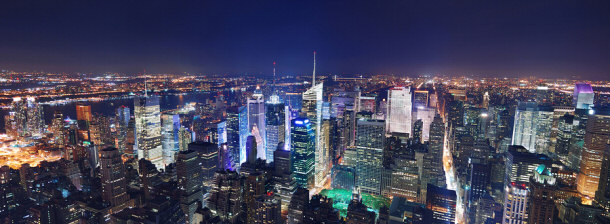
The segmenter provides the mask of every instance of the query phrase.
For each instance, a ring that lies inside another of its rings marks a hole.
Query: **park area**
[[[352,199],[352,191],[347,190],[343,189],[325,189],[320,192],[320,194],[329,198],[333,199],[333,207],[339,210],[341,217],[346,217],[347,213],[347,209],[349,204]],[[368,207],[370,211],[373,211],[378,214],[380,208],[384,206],[389,207],[392,199],[383,196],[377,195],[373,195],[366,193],[362,193],[362,203]]]

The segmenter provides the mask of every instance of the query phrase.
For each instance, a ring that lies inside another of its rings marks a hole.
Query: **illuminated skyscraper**
[[[600,205],[600,207],[604,208],[608,215],[610,212],[610,143],[603,153],[603,158],[601,166],[600,178],[598,188],[595,195],[595,200],[596,204]]]
[[[395,163],[391,165],[391,171],[392,173],[391,178],[390,195],[394,197],[401,197],[405,198],[409,201],[414,202],[417,200],[419,192],[420,186],[419,182],[420,178],[418,168],[417,160],[404,155],[402,155],[394,159]]]
[[[236,171],[241,163],[241,145],[240,112],[238,107],[230,107],[227,109],[226,126],[226,132],[227,136],[226,140],[227,146],[227,150],[230,155],[231,161],[231,166],[230,170]],[[246,124],[244,130],[247,134],[247,121],[241,122]]]
[[[202,170],[202,179],[205,186],[210,186],[213,181],[215,172],[219,169],[218,150],[218,145],[213,143],[197,141],[189,144],[188,146],[188,150],[197,152],[200,158],[200,166]]]
[[[578,181],[577,188],[580,193],[590,198],[594,198],[595,193],[598,189],[604,150],[606,149],[610,135],[610,111],[604,110],[595,111],[596,114],[589,116],[586,128],[586,133],[584,139],[584,147],[581,155],[580,168],[580,172],[578,175]]]
[[[315,133],[313,128],[309,119],[305,118],[297,118],[292,120],[291,125],[291,166],[297,186],[308,189],[313,188],[314,184],[315,146]]]
[[[423,143],[422,141],[422,137],[423,121],[420,119],[419,119],[415,121],[413,125],[413,138],[414,142],[419,143]]]
[[[126,151],[127,145],[128,126],[130,122],[131,117],[130,112],[130,108],[125,106],[122,106],[117,109],[116,114],[115,126],[117,134],[117,147],[121,153],[121,154]]]
[[[256,212],[255,219],[255,224],[278,224],[282,223],[281,210],[281,201],[272,195],[262,194],[264,195],[259,196],[255,198],[255,202],[254,204]]]
[[[110,213],[115,213],[120,211],[127,207],[127,201],[129,200],[129,196],[127,193],[127,181],[125,176],[126,172],[120,155],[118,149],[114,148],[106,148],[100,151],[100,161],[101,165],[100,167],[102,191],[102,197],[104,201],[110,204],[111,208]]]
[[[162,138],[163,160],[166,166],[175,162],[175,157],[179,150],[179,144],[177,144],[179,140],[179,136],[180,122],[180,118],[178,114],[164,114],[161,116],[162,124],[162,130],[161,132]]]
[[[274,161],[273,155],[278,146],[279,143],[285,141],[285,106],[280,100],[278,95],[272,95],[265,105],[266,109],[265,113],[266,119],[266,141],[267,141],[265,150],[267,163],[270,163]]]
[[[547,153],[550,146],[550,137],[553,120],[553,112],[552,108],[544,106],[539,106],[535,103],[531,102],[519,102],[515,115],[512,143],[514,145],[520,145],[532,152],[543,153]]]
[[[386,130],[389,133],[406,133],[410,134],[412,130],[412,98],[410,90],[410,87],[394,87],[388,91],[388,98]]]
[[[40,136],[44,134],[45,124],[44,120],[43,109],[41,105],[36,102],[35,98],[31,97],[27,97],[27,126],[28,130],[32,136]]]
[[[53,138],[57,147],[62,148],[65,146],[64,130],[65,125],[65,121],[64,121],[62,112],[58,110],[54,111],[54,115],[51,126],[51,131],[53,134]]]
[[[360,96],[359,99],[360,99],[359,106],[359,112],[367,111],[368,112],[375,113],[376,111],[376,98],[374,97],[364,96]]]
[[[504,214],[502,221],[503,224],[526,224],[528,220],[527,207],[528,209],[529,191],[525,184],[517,183],[514,182],[505,187]]]
[[[265,111],[264,99],[262,93],[258,86],[251,98],[247,100],[248,122],[248,127],[249,133],[255,137],[259,149],[265,149],[266,137]],[[257,156],[262,159],[265,159],[265,150],[259,150],[258,154]]]
[[[482,108],[486,108],[485,109],[489,108],[489,105],[490,97],[488,92],[485,92],[483,96]]]
[[[426,208],[431,211],[431,219],[432,223],[454,223],[456,215],[456,207],[457,195],[455,191],[443,188],[441,188],[431,184],[428,184],[427,187],[426,204]]]
[[[429,141],[430,135],[430,126],[433,121],[435,116],[436,116],[436,112],[435,108],[425,107],[418,107],[416,108],[415,109],[414,116],[416,117],[412,118],[416,121],[417,120],[422,120],[421,139],[422,144],[424,142]]]
[[[287,151],[281,144],[274,153],[274,168],[273,177],[275,189],[276,196],[281,200],[281,208],[283,216],[286,216],[288,212],[288,208],[292,196],[296,190],[296,182],[293,177],[293,172],[291,169],[292,160],[291,162],[291,151]]]
[[[552,164],[552,159],[544,155],[532,153],[527,150],[521,146],[510,146],[507,153],[505,155],[505,184],[508,185],[515,182],[524,183],[529,182],[532,171],[541,165],[545,165],[545,167],[550,167]]]
[[[84,141],[91,141],[91,136],[90,129],[91,123],[93,119],[92,118],[91,106],[89,105],[85,105],[77,104],[76,106],[77,120],[79,136],[79,138],[83,140]]]
[[[546,167],[545,165],[541,165],[534,170],[529,183],[529,189],[530,193],[529,197],[528,216],[528,223],[533,224],[554,223],[553,220],[556,210],[555,201],[560,198],[556,194],[560,188],[557,186],[556,179],[550,172],[550,167]]]
[[[381,177],[383,156],[383,152],[385,145],[385,124],[383,120],[369,120],[362,118],[357,121],[356,136],[356,148],[357,154],[356,158],[357,162],[356,169],[356,185],[364,192],[375,194],[381,194]]]
[[[179,151],[186,151],[188,148],[188,143],[189,145],[192,141],[193,143],[193,133],[189,130],[184,127],[180,127],[178,134],[179,139],[178,142],[179,147]]]
[[[198,202],[202,202],[203,194],[203,183],[202,162],[198,152],[190,150],[179,152],[177,158],[176,167],[176,171],[178,179],[178,186],[180,198],[180,206],[187,217],[187,223],[193,223],[194,219],[194,214],[197,209]]]
[[[574,106],[578,109],[590,109],[593,107],[594,103],[594,93],[590,84],[586,83],[576,83],[575,86],[573,96],[573,102]]]
[[[134,99],[134,113],[135,117],[136,139],[137,156],[139,159],[143,158],[152,162],[158,169],[164,169],[163,152],[161,141],[161,124],[159,100],[158,96],[139,96]]]
[[[249,128],[248,115],[248,111],[246,106],[241,106],[243,107],[239,107],[238,111],[239,129],[239,148],[240,146],[239,154],[240,152],[238,163],[238,170],[240,165],[245,162],[247,158],[246,157],[247,153],[246,148],[247,137],[249,136]]]
[[[535,130],[536,126],[535,121],[537,111],[536,110],[537,105],[534,103],[526,102],[520,102],[516,110],[514,124],[512,142],[513,145],[520,145],[524,147],[530,151],[530,152],[534,152],[535,140]]]
[[[37,136],[41,136],[44,132],[45,125],[44,123],[42,106],[37,103],[33,97],[28,97],[25,101],[20,97],[14,97],[11,106],[11,110],[5,118],[7,118],[10,120],[5,121],[5,125],[8,123],[7,130],[11,130],[7,133],[11,133],[16,137]]]
[[[305,92],[303,94],[303,102],[302,111],[310,121],[311,126],[314,131],[315,138],[314,142],[315,154],[314,153],[315,159],[315,186],[322,186],[328,173],[324,172],[328,159],[323,157],[323,152],[327,146],[323,144],[321,133],[322,127],[323,86],[323,82],[313,86]]]
[[[437,186],[442,187],[446,185],[445,179],[445,175],[443,167],[443,152],[445,145],[445,124],[440,116],[436,116],[430,126],[430,133],[428,153],[427,152],[426,156],[430,161],[430,167],[429,182]]]
[[[414,93],[414,101],[413,103],[414,107],[428,107],[429,91],[425,90],[415,90]]]
[[[215,175],[215,179],[213,183],[207,205],[214,214],[220,217],[221,220],[227,223],[235,223],[240,215],[243,214],[242,204],[243,200],[243,179],[236,171],[218,171]]]

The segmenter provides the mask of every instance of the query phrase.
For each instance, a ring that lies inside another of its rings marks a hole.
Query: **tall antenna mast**
[[[314,51],[313,54],[314,58],[313,65],[313,72],[312,83],[312,87],[314,87],[316,83],[315,74],[316,76],[316,51]]]
[[[147,97],[147,78],[145,75],[145,97]]]
[[[275,88],[276,78],[276,69],[275,65],[276,67],[276,63],[274,60],[273,65],[273,85]]]

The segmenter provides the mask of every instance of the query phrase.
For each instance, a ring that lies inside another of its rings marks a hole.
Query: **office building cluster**
[[[292,77],[252,80],[229,78],[207,84],[198,90],[170,95],[164,90],[144,84],[145,90],[104,106],[95,101],[81,101],[60,105],[46,104],[43,97],[14,97],[4,118],[4,133],[0,150],[0,222],[7,223],[308,223],[386,224],[405,223],[610,223],[610,111],[605,100],[586,82],[560,88],[540,81],[496,79],[481,82],[470,79],[415,78],[411,79],[380,76],[348,78],[324,76],[316,78],[314,69],[313,78]],[[189,102],[181,102],[189,94],[200,94]]]

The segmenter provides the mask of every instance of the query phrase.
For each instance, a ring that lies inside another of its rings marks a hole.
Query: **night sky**
[[[0,68],[21,71],[72,72],[100,73],[105,72],[137,73],[145,70],[149,72],[195,73],[268,74],[272,71],[272,61],[277,61],[278,72],[282,74],[311,74],[313,50],[318,52],[318,72],[325,74],[397,74],[404,75],[437,74],[450,75],[519,76],[567,77],[573,75],[594,79],[610,79],[610,1],[359,1],[158,1],[123,1],[58,0],[30,1],[2,0],[0,4]]]

